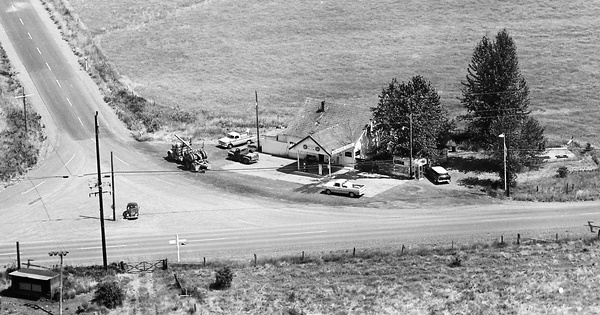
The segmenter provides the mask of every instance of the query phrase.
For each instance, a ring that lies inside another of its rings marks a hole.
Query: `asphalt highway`
[[[591,233],[582,224],[599,217],[599,203],[543,204],[508,202],[502,205],[472,206],[449,206],[432,209],[390,209],[301,205],[279,200],[231,196],[198,180],[199,174],[181,171],[160,159],[146,155],[106,103],[94,84],[37,1],[24,0],[0,2],[0,39],[19,75],[37,111],[42,115],[50,145],[44,159],[23,181],[0,191],[0,265],[10,264],[16,260],[15,242],[19,242],[22,263],[30,259],[41,265],[56,264],[56,257],[48,257],[48,251],[69,250],[65,263],[102,264],[98,199],[90,193],[96,180],[96,159],[94,131],[95,116],[98,111],[102,173],[106,177],[111,167],[111,151],[115,170],[116,214],[118,218],[129,200],[142,203],[142,216],[137,221],[105,220],[108,262],[146,260],[167,258],[177,260],[176,246],[168,243],[177,235],[187,241],[180,248],[181,260],[191,260],[229,258],[252,259],[254,253],[260,257],[357,248],[357,249],[427,243],[446,244],[497,240],[502,235],[509,239],[519,232],[525,237],[582,236]],[[104,217],[111,220],[111,195],[104,194]],[[111,182],[107,176],[102,182]],[[111,188],[105,183],[105,192]]]

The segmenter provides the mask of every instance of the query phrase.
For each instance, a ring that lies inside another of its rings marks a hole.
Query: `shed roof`
[[[313,98],[306,98],[304,106],[290,123],[284,132],[284,134],[302,138],[338,125],[348,128],[345,133],[358,137],[364,128],[369,122],[372,115],[369,107],[338,103],[325,101],[323,111],[319,110],[323,101]]]
[[[60,275],[56,273],[51,271],[36,269],[27,268],[23,268],[9,273],[9,276],[14,277],[20,277],[33,279],[40,280],[49,280],[55,278],[59,276]]]

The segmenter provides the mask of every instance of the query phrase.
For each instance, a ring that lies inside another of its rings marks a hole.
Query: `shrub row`
[[[21,106],[22,100],[18,100],[11,96],[18,93],[22,88],[20,83],[17,79],[4,49],[0,45],[0,89],[4,92],[0,100],[0,118],[4,123],[4,127],[0,132],[0,181],[7,181],[24,174],[26,171],[37,163],[42,145],[46,138],[43,132],[43,127],[41,123],[41,116],[34,111],[25,98],[25,104]],[[25,106],[27,114],[25,115],[23,106]]]

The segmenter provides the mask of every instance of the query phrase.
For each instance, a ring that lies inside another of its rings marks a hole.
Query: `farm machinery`
[[[210,164],[207,158],[207,152],[203,149],[196,149],[192,148],[191,144],[176,135],[174,136],[180,141],[173,143],[171,150],[167,150],[167,160],[182,164],[185,169],[191,170],[196,172],[205,170],[210,169]]]

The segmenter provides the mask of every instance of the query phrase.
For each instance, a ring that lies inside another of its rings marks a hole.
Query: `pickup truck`
[[[249,147],[242,147],[238,148],[232,149],[228,152],[228,159],[246,164],[256,163],[259,159],[259,155],[253,148]]]
[[[229,132],[226,137],[220,138],[218,141],[220,146],[230,149],[235,146],[246,144],[250,144],[256,141],[256,136],[248,133]]]
[[[338,180],[333,180],[326,183],[321,186],[326,194],[330,195],[332,193],[346,194],[352,197],[356,197],[360,196],[364,194],[366,189],[365,185],[353,183],[348,180],[344,179],[336,179]]]

